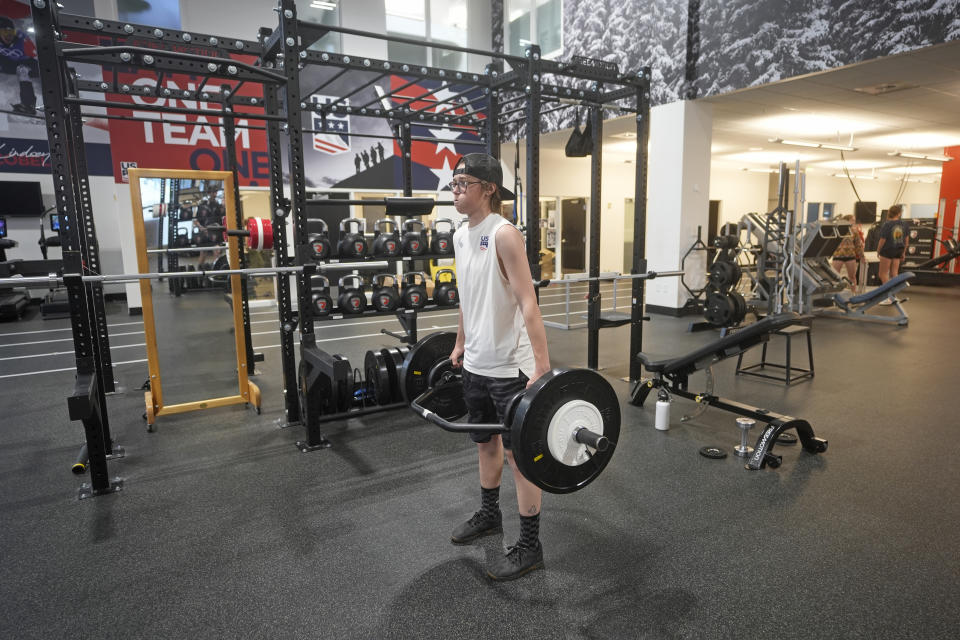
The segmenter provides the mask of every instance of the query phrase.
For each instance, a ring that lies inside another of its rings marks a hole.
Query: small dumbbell
[[[754,451],[753,447],[748,446],[748,432],[755,425],[755,421],[752,419],[744,417],[740,417],[736,419],[737,425],[741,430],[741,440],[740,444],[734,448],[735,455],[742,457],[749,457]]]

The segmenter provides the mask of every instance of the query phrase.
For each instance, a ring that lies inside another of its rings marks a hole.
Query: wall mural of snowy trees
[[[873,0],[700,0],[700,49],[696,67],[696,96],[703,97],[868,60],[960,38],[960,0],[900,0],[896,3]],[[576,54],[618,63],[621,71],[633,71],[648,65],[653,69],[652,101],[654,105],[676,101],[687,95],[684,77],[686,60],[688,3],[684,0],[563,0],[563,60]],[[574,115],[568,110],[546,115],[545,130],[571,127]]]

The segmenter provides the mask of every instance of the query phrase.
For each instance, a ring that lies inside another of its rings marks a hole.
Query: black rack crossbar
[[[419,82],[421,78],[416,78],[407,82],[396,89],[389,92],[381,96],[358,107],[358,109],[368,108],[372,105],[380,102],[384,99],[392,98],[397,93]],[[346,68],[345,70],[342,72],[346,72]]]
[[[306,98],[313,95],[325,88],[334,82],[338,79],[350,70],[345,68],[346,69],[342,69],[315,89],[303,95]]]
[[[326,25],[322,25],[308,21],[298,20],[298,23],[312,29],[321,29],[331,32],[370,38],[418,46],[472,54],[499,59],[510,62],[511,66],[522,65],[528,62],[526,58],[507,54],[437,42],[421,40],[390,35],[376,34],[351,28]]]
[[[373,134],[343,133],[338,132],[336,135],[353,138],[362,138],[392,140],[396,140],[395,136]],[[486,142],[471,140],[461,140],[457,139],[455,144],[460,144],[480,146],[485,146]],[[411,136],[409,140],[436,143],[440,140],[439,139],[420,136]],[[316,134],[325,134],[330,132],[318,129],[304,128],[300,130],[305,133]]]
[[[220,65],[235,66],[238,70],[243,69],[256,76],[262,76],[264,82],[268,81],[279,84],[285,82],[285,78],[279,74],[261,67],[257,67],[237,60],[211,57],[181,52],[176,52],[128,45],[98,46],[82,45],[70,42],[67,46],[60,48],[60,53],[65,59],[82,60],[86,57],[105,54],[109,55],[125,53],[163,57],[206,63],[214,63]],[[229,80],[234,78],[225,73],[214,75]],[[146,69],[157,68],[153,65],[142,65]],[[138,67],[131,60],[128,64]]]
[[[564,110],[565,109],[572,108],[577,105],[566,104],[568,105],[563,105],[549,109],[540,111],[541,116],[558,111]],[[526,117],[522,117],[520,118],[515,118],[510,120],[502,121],[500,126],[508,126],[512,125],[516,123],[526,123]]]
[[[453,101],[479,89],[479,87],[472,86],[465,91],[455,94],[441,101],[436,102],[431,105],[418,109],[414,109],[412,113],[418,113],[431,108],[435,108],[439,106]]]
[[[451,85],[447,83],[443,83],[440,87],[426,92],[415,97],[409,99],[402,103],[393,109],[401,109],[412,103],[417,101],[422,100],[438,91],[448,88]],[[405,98],[405,96],[395,96],[401,98]]]
[[[340,97],[336,100],[330,103],[321,106],[321,112],[323,113],[332,111],[334,107],[353,95],[359,92],[385,77],[386,74],[382,73],[378,73],[370,80],[358,86],[348,93]]]
[[[81,117],[93,119],[98,118],[117,120],[166,124],[171,124],[183,123],[180,121],[146,118],[108,114],[101,114],[81,113]],[[235,129],[261,130],[260,131],[266,130],[266,127],[260,126],[240,125],[234,124]],[[219,127],[225,126],[223,122],[207,122],[202,124],[206,126]],[[220,114],[228,117],[232,116],[242,118],[242,115],[234,114]]]
[[[170,29],[162,29],[163,37],[157,38],[154,34],[155,28],[135,23],[103,19],[98,20],[102,28],[92,26],[94,21],[91,17],[67,13],[59,13],[58,17],[61,27],[66,31],[133,38],[141,38],[169,45],[186,46],[199,49],[215,49],[224,54],[235,54],[258,55],[261,46],[259,42],[237,38],[228,38],[211,34],[202,34]],[[232,47],[220,43],[234,43]],[[237,48],[236,43],[240,43],[243,47]],[[189,36],[189,40],[184,39],[185,34]],[[128,27],[133,32],[127,32]]]
[[[112,108],[136,111],[151,111],[169,113],[180,113],[188,115],[201,115],[215,117],[221,117],[225,115],[225,111],[175,108],[153,105],[141,105],[95,100],[83,98],[67,97],[64,102],[86,106]],[[233,117],[257,120],[286,121],[286,116],[269,114],[244,113],[233,113]]]
[[[442,115],[454,110],[463,108],[476,102],[488,99],[488,95],[482,95],[467,102],[453,105],[435,113],[434,115]],[[476,113],[484,113],[485,107],[474,111]]]

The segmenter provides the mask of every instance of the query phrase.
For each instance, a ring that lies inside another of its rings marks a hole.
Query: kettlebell
[[[326,276],[317,274],[310,277],[311,302],[313,313],[318,316],[327,316],[333,311],[333,303],[330,296],[329,285],[329,281]]]
[[[420,309],[424,307],[427,301],[426,278],[424,272],[413,271],[404,274],[402,280],[402,284],[401,297],[405,308]]]
[[[374,307],[379,311],[384,312],[392,311],[398,308],[400,303],[400,295],[398,291],[396,275],[388,273],[382,273],[374,276],[372,280],[373,288],[372,299]],[[390,284],[386,284],[386,279],[390,279]]]
[[[404,231],[401,243],[403,254],[409,256],[416,256],[423,255],[428,249],[424,231],[424,225],[422,221],[414,219],[406,219],[403,224]]]
[[[382,257],[395,257],[400,255],[401,249],[398,230],[399,226],[395,220],[388,218],[384,218],[374,222],[374,231],[375,235],[373,243],[373,251],[375,256]],[[383,226],[389,226],[391,231],[382,231]]]
[[[435,220],[432,227],[431,232],[432,239],[431,244],[431,249],[432,253],[440,255],[446,255],[454,253],[453,236],[455,227],[453,220],[445,218]],[[444,231],[437,228],[442,224],[449,228]]]
[[[315,261],[323,261],[329,259],[332,255],[332,248],[329,238],[328,226],[324,220],[317,218],[310,221],[320,223],[322,230],[318,233],[312,233],[308,234],[308,243],[310,247],[311,258]]]
[[[368,249],[367,243],[363,233],[364,220],[355,218],[346,218],[340,222],[341,237],[338,246],[338,253],[340,258],[362,259],[366,256]]]
[[[344,313],[358,314],[363,312],[366,308],[367,304],[362,278],[358,275],[354,274],[349,274],[340,278],[338,284],[339,288],[338,303],[340,310]]]
[[[455,272],[451,269],[446,268],[437,270],[434,276],[435,285],[434,292],[434,299],[436,303],[441,306],[450,306],[458,304],[459,298]],[[441,275],[449,275],[449,279],[441,281]]]

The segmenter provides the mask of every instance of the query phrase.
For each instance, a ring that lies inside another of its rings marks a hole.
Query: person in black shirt
[[[887,220],[881,227],[877,249],[879,260],[879,277],[882,283],[886,283],[890,279],[897,276],[909,239],[909,222],[901,219],[903,205],[895,204],[888,209]]]

